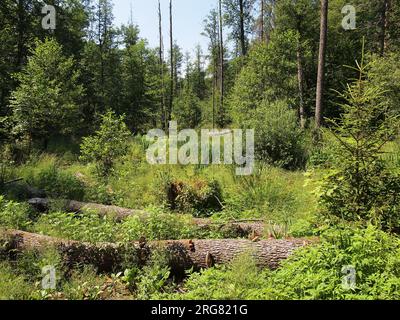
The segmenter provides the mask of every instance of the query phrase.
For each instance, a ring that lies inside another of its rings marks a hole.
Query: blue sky
[[[203,29],[203,21],[211,9],[217,6],[217,0],[173,0],[174,14],[174,38],[183,49],[184,52],[188,50],[191,54],[198,43],[206,50],[208,40],[201,33]],[[140,27],[140,34],[142,38],[146,38],[152,47],[158,46],[158,0],[114,0],[114,9],[115,23],[118,25],[127,23],[130,19],[130,8],[132,2],[133,14],[133,22]],[[163,17],[163,32],[165,48],[169,48],[169,0],[161,0],[161,4]]]

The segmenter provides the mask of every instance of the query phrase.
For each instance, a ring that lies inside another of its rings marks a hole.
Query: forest
[[[199,45],[186,52],[180,45],[176,30],[178,0],[149,1],[157,15],[158,46],[151,46],[131,17],[125,24],[117,25],[111,0],[0,0],[0,300],[399,300],[400,292],[400,0],[214,0],[208,15],[202,18],[202,32],[192,38],[207,39],[207,49]],[[236,150],[242,138],[246,141],[246,157]],[[155,144],[160,148],[151,162],[148,154]],[[201,144],[188,144],[189,137],[201,139]],[[214,145],[205,149],[203,142],[211,138]],[[224,162],[213,157],[224,155]]]

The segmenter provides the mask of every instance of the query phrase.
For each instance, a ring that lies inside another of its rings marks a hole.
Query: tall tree
[[[223,5],[225,12],[224,16],[226,24],[230,27],[231,31],[231,35],[230,37],[234,42],[237,49],[237,54],[241,56],[246,56],[249,43],[249,36],[253,28],[253,18],[254,0],[223,0]]]
[[[208,37],[209,41],[208,47],[209,53],[208,57],[210,61],[211,70],[212,76],[212,90],[212,120],[213,128],[215,127],[216,119],[216,104],[218,80],[220,56],[219,57],[220,46],[219,23],[219,14],[217,9],[212,9],[209,14],[204,21],[204,30],[202,35]]]
[[[170,0],[169,4],[170,22],[170,94],[169,103],[168,118],[168,122],[171,121],[173,105],[174,91],[174,52],[173,31],[173,15],[172,0]]]
[[[78,83],[79,73],[75,68],[73,59],[65,57],[62,52],[62,48],[54,39],[43,42],[37,42],[36,49],[32,51],[32,55],[29,59],[25,68],[16,76],[19,83],[18,87],[12,94],[11,106],[13,111],[13,118],[15,122],[18,133],[25,134],[33,140],[42,140],[46,149],[48,140],[50,136],[58,133],[69,134],[73,133],[73,129],[77,127],[79,116],[79,102],[83,93],[83,87]]]
[[[224,46],[223,25],[223,17],[222,4],[222,0],[219,0],[219,59],[220,75],[219,73],[220,81],[219,85],[220,87],[220,99],[218,117],[218,121],[217,121],[219,125],[222,125],[224,121],[223,119],[224,109],[224,93],[225,95],[224,86]]]
[[[381,21],[380,25],[381,25],[380,46],[380,52],[381,56],[383,56],[387,47],[388,43],[387,30],[388,30],[389,18],[389,13],[391,5],[391,1],[389,0],[383,0],[381,12]]]
[[[325,67],[326,50],[327,44],[328,20],[328,0],[321,0],[321,12],[320,35],[319,51],[318,70],[317,86],[316,103],[316,110],[315,114],[316,120],[316,128],[318,129],[322,126],[323,113],[324,101],[323,97],[324,93]]]
[[[160,86],[161,84],[160,93],[160,100],[161,120],[162,126],[165,131],[167,128],[167,122],[166,124],[167,116],[166,114],[165,95],[164,70],[164,47],[163,43],[162,22],[162,16],[161,5],[160,0],[158,1],[159,35],[159,59],[160,81]]]

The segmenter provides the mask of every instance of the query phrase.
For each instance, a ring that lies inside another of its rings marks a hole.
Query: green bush
[[[128,150],[128,145],[127,140],[131,134],[124,121],[125,117],[123,116],[118,117],[115,113],[111,111],[102,116],[102,122],[98,131],[92,136],[84,138],[81,147],[81,160],[88,162],[94,162],[96,165],[97,175],[102,178],[108,177],[112,174],[116,161],[123,156],[127,154]]]
[[[214,213],[223,210],[223,199],[222,190],[220,184],[215,180],[208,181],[200,178],[192,178],[184,180],[176,179],[164,174],[160,176],[155,186],[156,190],[155,191],[158,195],[159,203],[165,205],[172,210],[184,213],[191,213],[197,216],[210,216]]]
[[[82,201],[84,197],[85,191],[85,187],[83,183],[78,178],[71,174],[63,171],[58,168],[55,164],[52,164],[48,167],[43,169],[31,178],[29,180],[30,183],[38,189],[44,191],[48,197],[54,198],[69,199],[80,201]]]
[[[320,245],[301,250],[291,258],[283,263],[282,268],[271,276],[268,287],[257,292],[253,298],[283,299],[287,300],[296,299],[330,300],[335,299],[339,300],[360,299],[389,300],[396,300],[400,298],[400,242],[398,238],[377,230],[373,225],[361,230],[348,229],[342,230],[331,230],[324,234],[322,244]],[[346,275],[341,271],[348,265],[355,269],[356,280],[354,289],[343,286],[343,281]]]
[[[31,224],[29,207],[27,205],[18,203],[11,201],[6,201],[3,196],[0,196],[0,227],[13,228],[13,229],[24,230]]]
[[[290,109],[286,103],[282,101],[273,103],[263,102],[255,113],[252,121],[256,135],[255,140],[256,155],[262,160],[269,164],[286,169],[304,169],[307,159],[306,136],[299,127],[297,115],[295,111]]]

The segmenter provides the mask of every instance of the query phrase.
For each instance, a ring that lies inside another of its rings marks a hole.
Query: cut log
[[[214,228],[236,237],[261,236],[265,234],[265,224],[261,221],[230,221],[224,222],[214,221],[210,219],[194,218],[193,217],[192,222],[201,229],[209,229]],[[137,216],[144,220],[151,214],[143,210],[136,210],[114,206],[110,206],[92,203],[87,203],[69,200],[60,200],[65,210],[69,212],[74,212],[81,213],[86,210],[95,212],[101,216],[109,216],[115,218],[117,222],[121,222],[125,219],[131,216]],[[29,204],[37,210],[41,212],[48,211],[52,200],[43,198],[35,198],[28,201]]]
[[[54,200],[43,198],[34,198],[27,201],[30,205],[39,211],[43,212],[48,210],[52,201],[60,201],[63,205],[64,209],[69,212],[78,212],[91,211],[95,212],[101,216],[110,216],[114,217],[117,221],[121,221],[125,219],[130,216],[145,216],[149,214],[142,210],[127,209],[115,206],[110,206],[92,203],[86,203],[77,201],[69,200]]]
[[[169,264],[173,273],[182,275],[187,270],[191,268],[195,270],[210,267],[210,260],[213,264],[222,265],[227,264],[239,255],[247,253],[253,256],[257,265],[264,268],[277,269],[281,262],[286,259],[297,249],[315,243],[317,239],[302,239],[270,240],[255,242],[247,240],[190,240],[145,242],[145,240],[125,245],[109,243],[92,244],[58,239],[51,237],[14,230],[0,230],[0,239],[8,239],[8,251],[40,250],[52,246],[57,248],[63,258],[64,263],[70,267],[77,265],[93,265],[101,272],[109,272],[117,270],[127,258],[140,264],[146,263],[153,250],[160,250],[166,253],[169,258]]]

